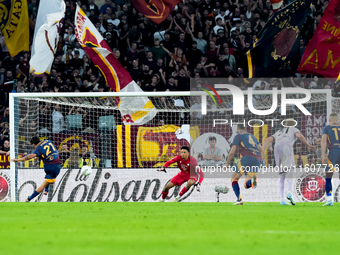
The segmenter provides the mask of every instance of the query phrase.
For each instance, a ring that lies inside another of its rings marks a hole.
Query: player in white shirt
[[[275,161],[277,167],[281,167],[279,183],[279,187],[281,200],[280,205],[290,205],[286,202],[285,197],[286,197],[292,205],[296,205],[295,204],[292,194],[293,186],[292,180],[290,174],[290,170],[295,166],[294,151],[293,146],[297,139],[298,139],[308,147],[308,150],[314,149],[314,146],[310,145],[305,138],[298,129],[294,127],[296,121],[292,120],[286,120],[286,127],[281,129],[271,136],[267,138],[263,144],[264,151],[269,145],[275,141],[274,152]],[[288,191],[287,196],[285,196],[285,191],[284,192],[285,183],[285,179],[287,179]]]

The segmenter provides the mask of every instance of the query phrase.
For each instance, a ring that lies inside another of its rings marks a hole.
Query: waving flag
[[[75,29],[77,38],[79,42],[92,61],[102,72],[108,85],[116,92],[143,92],[139,86],[132,79],[130,75],[127,71],[116,58],[111,50],[99,32],[77,4],[75,19]],[[123,122],[126,124],[136,124],[140,125],[145,123],[152,119],[156,114],[156,109],[150,100],[146,97],[134,97],[132,101],[130,97],[121,97],[118,106],[121,113]]]
[[[340,37],[339,33],[340,15],[340,0],[331,0],[326,8],[312,39],[311,39],[306,48],[303,55],[299,66],[297,72],[310,74],[321,75],[327,78],[340,78],[340,50],[339,43]]]
[[[33,42],[32,51],[32,56],[30,62],[31,73],[38,75],[45,74],[43,73],[49,74],[50,72],[60,35],[63,25],[63,19],[65,15],[65,4],[63,0],[52,0],[48,2],[46,1],[41,1],[39,6],[36,25],[35,30],[35,34]]]
[[[5,42],[11,56],[15,56],[22,51],[29,51],[29,24],[28,11],[27,0],[1,0],[0,7],[0,28],[5,38]]]
[[[313,0],[297,0],[273,14],[259,34],[259,40],[256,42],[255,47],[246,53],[248,68],[248,72],[249,78],[256,77],[289,77],[294,75],[297,69],[300,58],[299,51],[299,43],[301,34],[301,30],[306,20],[311,2]]]
[[[131,0],[131,2],[137,10],[155,23],[158,24],[165,20],[170,14],[174,8],[181,0]]]
[[[278,11],[278,9],[282,6],[283,2],[283,0],[270,0],[271,5],[272,3],[273,10],[274,12]]]

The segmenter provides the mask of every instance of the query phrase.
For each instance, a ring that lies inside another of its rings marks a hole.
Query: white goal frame
[[[17,157],[15,147],[15,131],[14,133],[15,121],[14,117],[15,115],[15,100],[21,98],[54,97],[122,97],[158,97],[193,96],[202,96],[202,100],[207,94],[202,91],[184,91],[180,92],[144,92],[140,93],[132,92],[100,92],[92,93],[88,92],[76,93],[9,93],[9,102],[10,126],[11,130],[10,135],[10,158],[12,159]],[[313,94],[323,94],[326,96],[327,122],[328,124],[328,117],[332,110],[332,98],[330,89],[316,89],[314,90],[309,90]],[[12,202],[17,201],[16,192],[16,171],[15,162],[10,162],[10,167],[11,189],[10,193]],[[262,90],[254,91],[253,89],[252,94],[255,95],[271,95],[273,91],[269,90]],[[232,95],[230,91],[217,91],[219,95]],[[278,90],[278,95],[280,95],[282,91]],[[293,92],[288,92],[288,94],[294,94],[294,90]],[[247,91],[243,91],[244,94],[247,95]]]

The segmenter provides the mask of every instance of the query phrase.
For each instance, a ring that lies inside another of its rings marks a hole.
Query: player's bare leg
[[[174,202],[178,202],[179,199],[189,190],[191,186],[195,184],[195,180],[194,179],[190,179],[187,181],[187,185],[183,188],[179,194],[174,200]]]
[[[49,185],[49,182],[45,180],[44,181],[41,185],[41,186],[36,189],[31,196],[29,196],[26,200],[26,202],[29,202],[30,201],[35,197],[41,193],[44,189],[46,187]]]
[[[252,187],[254,190],[257,186],[257,173],[249,172],[248,171],[244,185],[245,188],[248,189]]]
[[[169,190],[175,186],[175,184],[174,184],[170,181],[164,188],[162,192],[162,200],[161,198],[160,202],[165,202],[165,200],[168,194]]]
[[[240,194],[240,190],[238,182],[239,179],[241,178],[242,174],[237,172],[233,172],[231,180],[232,183],[232,187],[237,198],[236,204],[235,202],[234,205],[243,205],[243,202]]]

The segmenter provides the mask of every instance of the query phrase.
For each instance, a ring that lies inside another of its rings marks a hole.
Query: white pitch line
[[[329,234],[340,234],[340,231],[294,231],[276,230],[248,230],[246,231],[242,230],[241,233],[247,233],[252,232],[268,234],[284,234],[307,235],[312,235]]]

